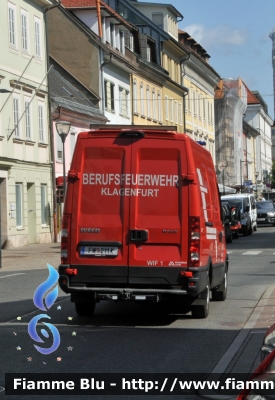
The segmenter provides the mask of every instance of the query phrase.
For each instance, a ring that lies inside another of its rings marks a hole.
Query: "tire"
[[[253,232],[252,223],[250,223],[250,226],[248,230],[248,235],[252,235]]]
[[[78,316],[92,316],[94,312],[95,308],[95,302],[93,301],[89,301],[91,302],[76,302],[75,305],[75,309]]]
[[[239,232],[237,229],[234,234],[234,238],[237,239],[239,239]]]
[[[226,270],[223,281],[218,287],[218,288],[212,291],[212,299],[215,301],[223,301],[226,299],[227,295],[227,270]]]
[[[227,243],[232,243],[233,239],[233,235],[231,230],[230,232],[230,235],[227,240]]]
[[[243,236],[248,236],[248,228],[246,225],[243,229]]]
[[[193,317],[199,319],[205,319],[209,315],[210,301],[210,282],[208,277],[208,279],[206,289],[206,299],[202,299],[200,300],[205,300],[204,304],[200,305],[192,305],[191,308],[191,312]]]
[[[257,221],[254,227],[254,232],[258,231],[257,230]],[[275,224],[274,225],[275,227]]]

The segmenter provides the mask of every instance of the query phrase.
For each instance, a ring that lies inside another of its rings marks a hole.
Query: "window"
[[[9,29],[9,44],[14,47],[16,47],[15,34],[15,10],[14,6],[9,4],[8,11]]]
[[[157,118],[157,114],[156,116],[157,111],[156,102],[155,89],[153,89],[152,92],[152,100],[153,116],[153,120],[155,120],[156,122]]]
[[[30,106],[30,102],[27,100],[25,100],[25,131],[26,139],[31,139],[31,123]]]
[[[19,128],[19,99],[17,98],[13,98],[13,119],[15,131],[14,132],[15,137],[17,137],[17,139],[20,135]]]
[[[23,225],[23,218],[22,203],[23,205],[22,198],[22,185],[21,183],[17,183],[15,184],[16,194],[16,224],[17,228],[21,228]]]
[[[141,115],[144,116],[144,96],[143,83],[141,83],[140,88],[140,100],[141,108],[140,112],[141,110]]]
[[[115,47],[115,27],[113,23],[110,23],[110,43],[112,47]]]
[[[43,225],[47,225],[48,223],[48,210],[46,194],[46,185],[42,185],[40,186],[41,190],[41,224]]]
[[[162,122],[162,107],[161,92],[158,92],[157,96],[158,98],[158,118],[159,122]]]
[[[151,59],[151,49],[149,45],[147,43],[147,61],[149,61],[150,63]]]
[[[57,157],[57,161],[62,162],[63,162],[63,144],[60,136],[56,130],[55,136],[56,140],[56,146],[57,154],[56,152]]]
[[[22,41],[22,47],[23,51],[27,52],[28,50],[28,45],[27,28],[27,15],[22,13],[21,16],[21,23]]]
[[[120,115],[125,117],[129,117],[129,91],[125,89],[120,87],[119,90],[119,110]]]
[[[119,33],[119,38],[120,48],[120,52],[124,54],[125,52],[124,34],[124,32],[120,30]]]
[[[174,122],[174,113],[173,104],[173,100],[171,97],[170,102],[170,118],[171,122]]]
[[[43,105],[39,105],[38,108],[38,113],[39,131],[39,140],[40,142],[44,142],[44,109]]]
[[[135,79],[133,82],[133,103],[134,113],[137,113],[138,112],[137,103],[137,84]]]
[[[200,119],[201,117],[201,97],[202,96],[198,95],[198,115]]]
[[[168,122],[169,118],[169,101],[168,96],[165,96],[165,118]]]
[[[40,28],[40,21],[36,20],[35,20],[35,55],[39,58],[41,58],[41,45]]]
[[[150,90],[149,86],[147,86],[146,91],[147,107],[147,117],[150,118],[151,118],[151,114],[150,110],[151,106],[150,101]]]
[[[183,113],[182,107],[182,103],[179,103],[179,123],[182,127],[182,111]]]
[[[114,112],[115,110],[115,102],[114,93],[115,87],[114,83],[111,82],[107,80],[105,80],[104,82],[104,86],[105,104],[105,109],[109,111]]]
[[[129,47],[131,51],[134,51],[134,38],[132,33],[130,33],[129,38]]]
[[[178,103],[179,102],[175,101],[175,123],[178,124]]]

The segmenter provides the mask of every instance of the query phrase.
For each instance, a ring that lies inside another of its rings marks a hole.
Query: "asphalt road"
[[[33,317],[42,313],[34,305],[33,300],[34,290],[49,277],[47,270],[43,270],[0,272],[0,322],[1,346],[0,386],[5,386],[5,373],[112,373],[206,373],[210,373],[226,351],[250,316],[263,293],[274,281],[275,248],[274,244],[275,228],[262,225],[252,236],[242,237],[227,246],[229,255],[229,278],[228,297],[225,302],[211,302],[209,318],[202,320],[192,319],[191,314],[182,314],[177,310],[168,308],[163,304],[142,305],[124,302],[118,303],[102,302],[97,305],[93,318],[78,317],[68,296],[60,292],[57,300],[47,313],[52,319],[48,321],[57,328],[60,334],[61,342],[57,350],[49,355],[42,355],[34,347],[34,342],[28,333],[28,324]],[[42,346],[48,347],[52,346],[52,337],[49,337]],[[184,395],[181,399],[198,399],[201,397]],[[117,398],[105,396],[86,396],[87,398]],[[28,398],[26,396],[9,396],[10,399]],[[127,396],[125,398],[147,398],[147,396]],[[52,398],[64,398],[64,396],[53,396]],[[81,397],[66,396],[66,399]],[[43,397],[32,395],[32,399]],[[148,396],[150,399],[163,397]],[[170,395],[171,399],[180,397]]]

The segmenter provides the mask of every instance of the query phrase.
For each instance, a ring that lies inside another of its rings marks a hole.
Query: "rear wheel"
[[[252,223],[250,223],[250,226],[248,230],[248,234],[251,235],[252,235],[253,232]]]
[[[246,226],[244,227],[243,228],[243,234],[244,236],[248,236],[248,227]]]
[[[239,232],[237,229],[234,234],[234,238],[237,239],[239,239]]]
[[[95,308],[95,301],[91,301],[87,302],[77,302],[75,303],[75,307],[76,313],[80,316],[92,316],[94,312]]]
[[[230,229],[230,234],[227,240],[228,243],[232,243],[233,237],[232,231]]]
[[[212,299],[216,301],[223,301],[226,299],[227,295],[227,271],[225,271],[223,282],[218,286],[218,288],[212,291]]]
[[[210,284],[209,279],[208,277],[207,284],[207,285],[205,289],[206,293],[206,298],[204,299],[199,299],[202,300],[204,304],[197,305],[193,305],[191,308],[191,312],[193,317],[195,318],[202,319],[207,318],[208,314],[209,314],[210,298]]]
[[[254,231],[257,231],[257,221],[254,226]],[[275,224],[274,225],[275,227]]]

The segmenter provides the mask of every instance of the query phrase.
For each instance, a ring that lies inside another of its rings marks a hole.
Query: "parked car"
[[[257,224],[271,224],[275,227],[275,207],[273,201],[265,200],[267,201],[262,201],[256,202],[257,214]]]
[[[240,194],[236,194],[221,196],[221,200],[229,202],[230,206],[235,206],[239,208],[241,212],[241,226],[242,224],[241,231],[244,236],[250,235],[257,230],[257,220],[256,203],[254,195],[247,193],[242,193]]]
[[[241,229],[240,216],[240,211],[238,207],[234,206],[230,206],[230,204],[226,201],[221,201],[223,216],[223,220],[225,231],[226,241],[231,244],[233,237],[238,239],[239,235],[239,230]]]

